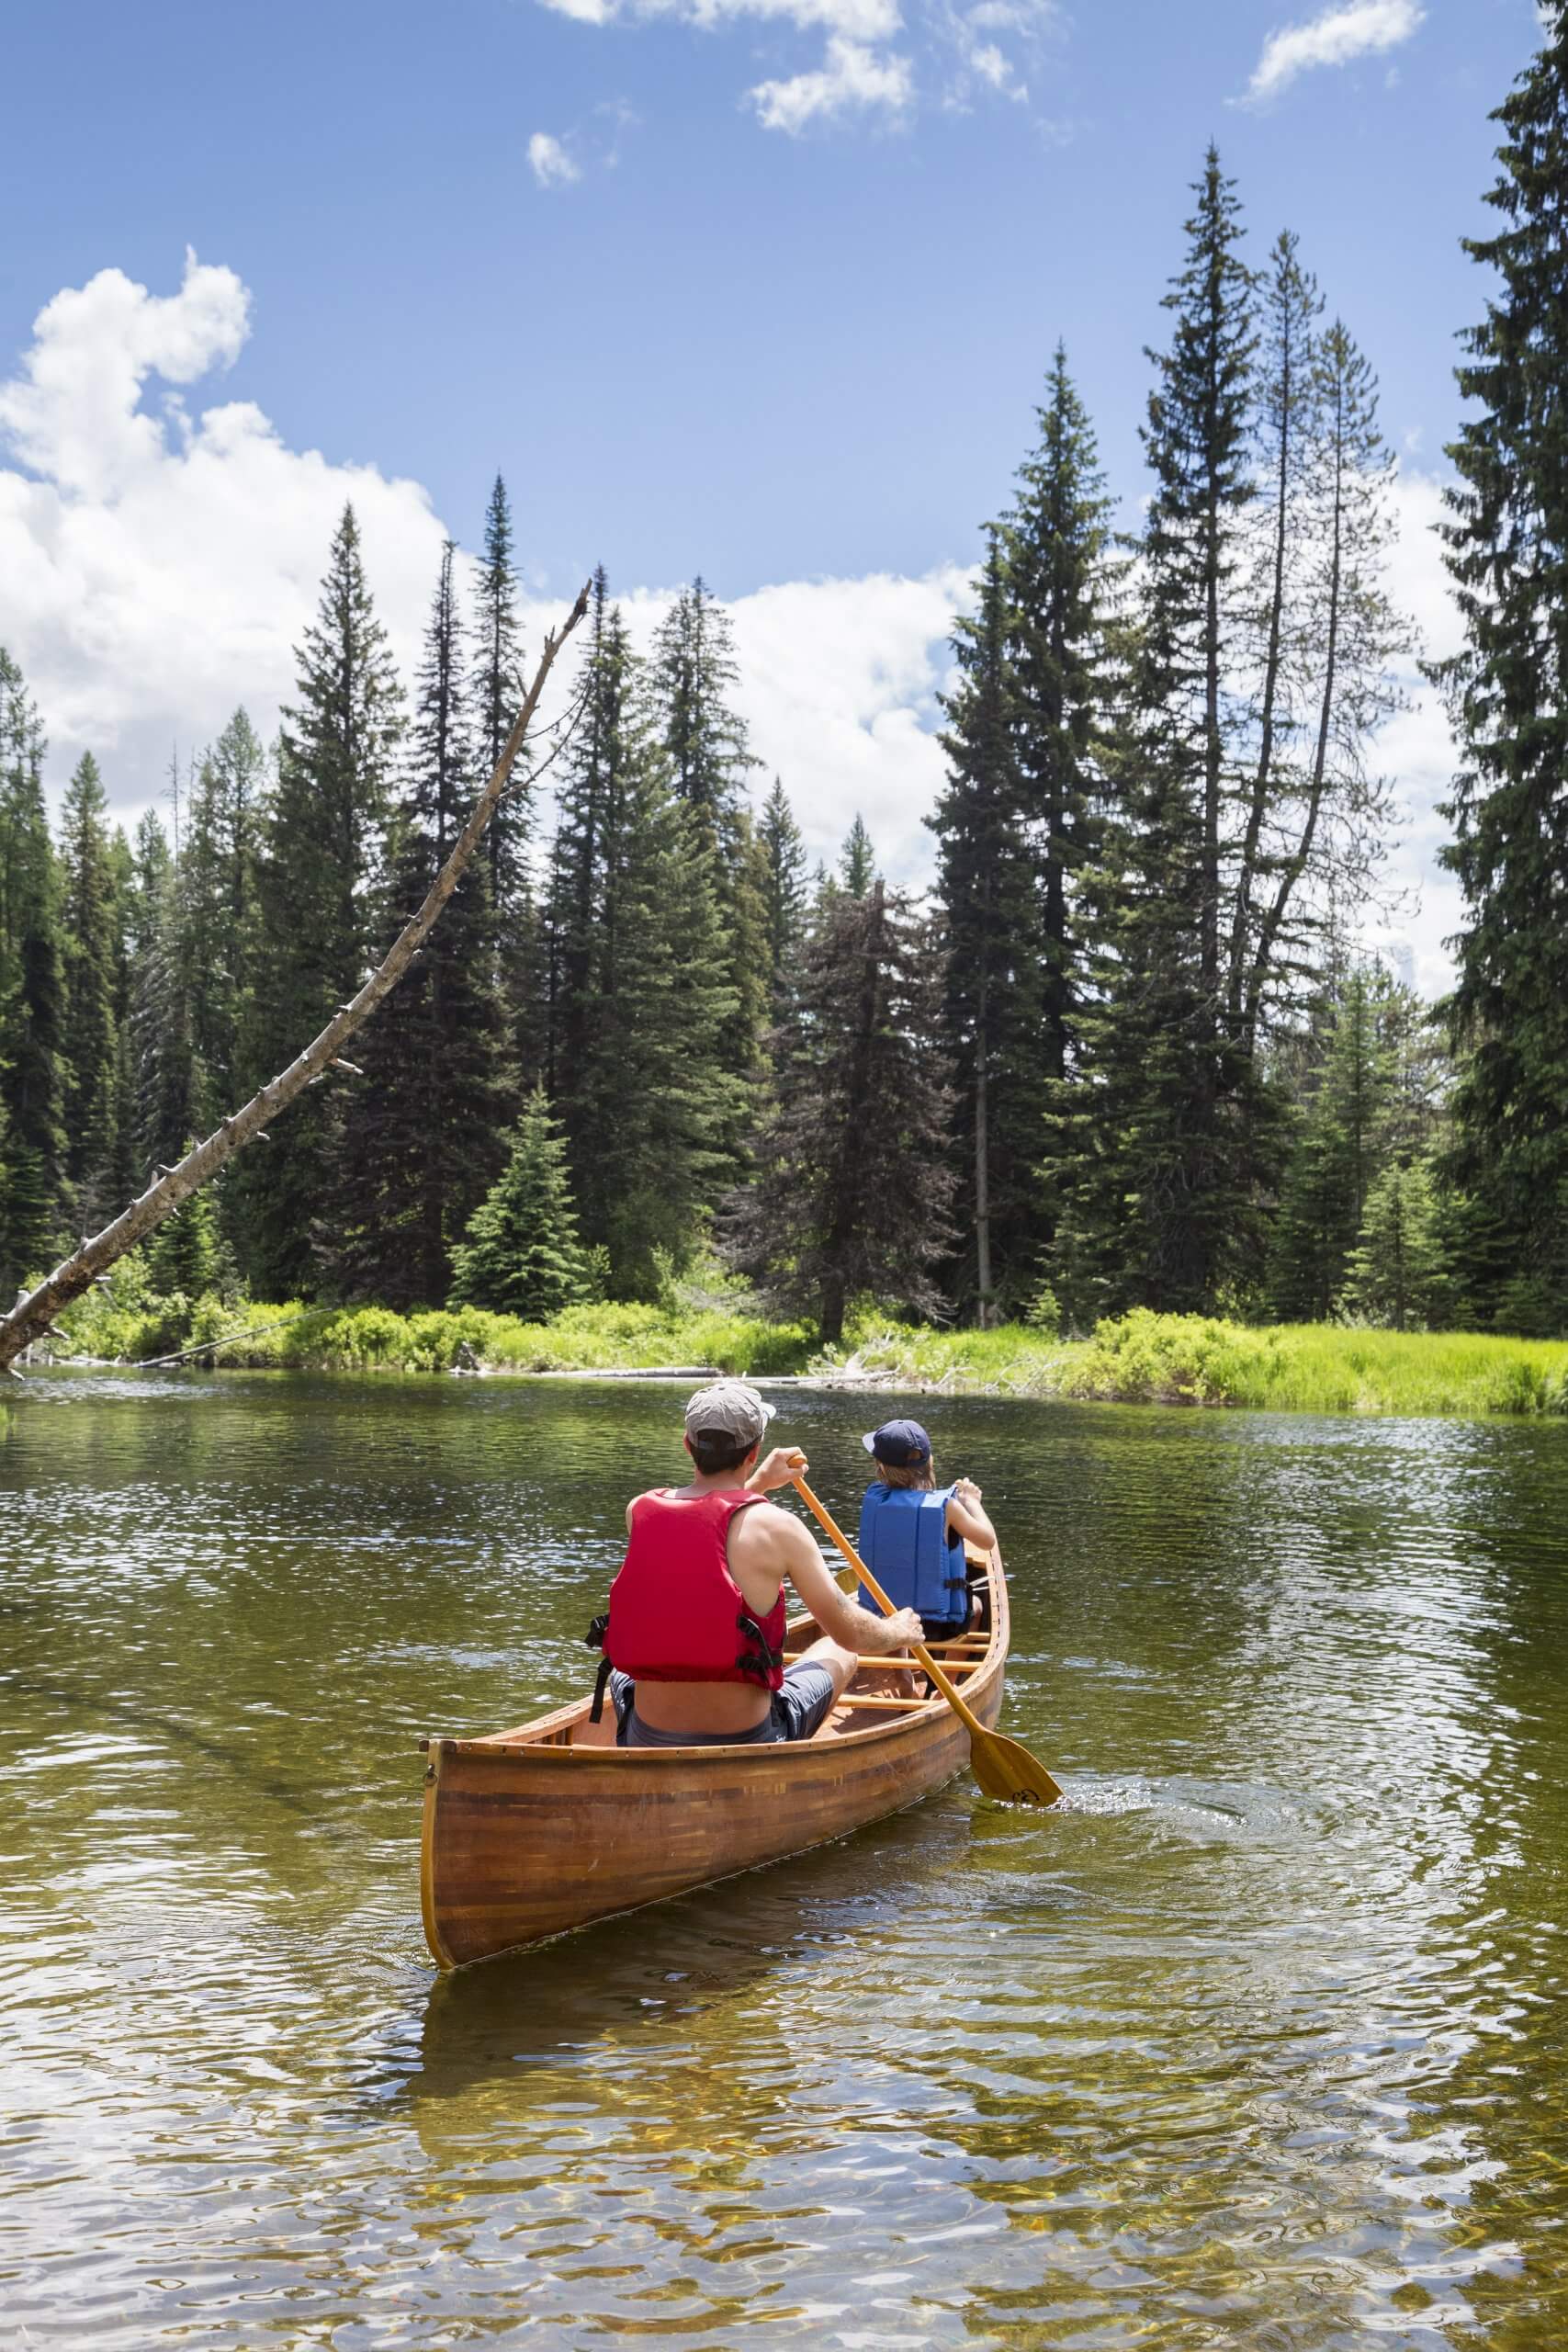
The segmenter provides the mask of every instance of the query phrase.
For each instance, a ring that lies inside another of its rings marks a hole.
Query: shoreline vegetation
[[[842,1344],[824,1348],[813,1324],[770,1321],[730,1302],[671,1295],[660,1304],[582,1304],[539,1323],[468,1307],[400,1314],[378,1306],[335,1307],[162,1295],[133,1281],[114,1295],[94,1294],[62,1319],[59,1363],[139,1364],[224,1338],[228,1344],[193,1359],[198,1368],[533,1375],[705,1372],[927,1393],[1356,1415],[1568,1417],[1568,1343],[1478,1333],[1418,1332],[1334,1324],[1255,1326],[1224,1318],[1132,1311],[1070,1339],[1020,1323],[986,1330],[899,1324],[872,1308],[850,1318]]]

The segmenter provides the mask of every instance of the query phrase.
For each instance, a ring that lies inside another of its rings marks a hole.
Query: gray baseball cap
[[[724,1379],[694,1394],[685,1408],[684,1426],[687,1435],[716,1430],[748,1443],[760,1441],[776,1408],[766,1402],[751,1385],[736,1379]]]

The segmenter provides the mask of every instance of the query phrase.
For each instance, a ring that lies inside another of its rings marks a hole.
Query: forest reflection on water
[[[583,1685],[582,1630],[617,1559],[625,1497],[673,1467],[670,1389],[253,1376],[36,1378],[0,1425],[0,1660],[14,1744],[1,1917],[0,2341],[113,2347],[609,2343],[980,2346],[1547,2347],[1568,2335],[1568,2043],[1562,2007],[1568,1835],[1568,1436],[1551,1428],[1190,1416],[955,1400],[929,1408],[943,1464],[979,1476],[1002,1529],[1016,1615],[1005,1723],[1068,1781],[1068,1807],[1041,1817],[989,1805],[965,1782],[840,1846],[440,1983],[418,1932],[418,1734],[513,1722]],[[883,1403],[798,1393],[785,1406],[820,1491],[848,1510],[865,1470],[857,1435]]]

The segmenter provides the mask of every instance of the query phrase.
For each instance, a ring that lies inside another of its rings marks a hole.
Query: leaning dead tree
[[[373,975],[295,1060],[174,1167],[165,1170],[111,1224],[89,1238],[0,1320],[0,1372],[15,1376],[15,1361],[30,1344],[51,1334],[54,1317],[84,1294],[118,1260],[215,1175],[242,1147],[265,1133],[273,1118],[338,1060],[343,1048],[400,979],[450,899],[505,788],[558,652],[586,612],[590,589],[585,585],[560,629],[547,636],[536,671],[508,740],[459,839],[426,897]]]

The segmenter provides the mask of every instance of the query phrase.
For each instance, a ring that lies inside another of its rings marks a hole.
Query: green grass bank
[[[116,1288],[81,1301],[63,1322],[70,1355],[136,1363],[240,1329],[246,1335],[205,1360],[223,1366],[440,1373],[469,1362],[494,1373],[539,1374],[710,1366],[742,1375],[803,1375],[923,1391],[1337,1414],[1568,1416],[1568,1343],[1464,1333],[1415,1333],[1332,1325],[1251,1327],[1222,1319],[1135,1312],[1101,1324],[1089,1339],[1061,1340],[1020,1324],[986,1331],[901,1327],[871,1311],[860,1316],[841,1348],[823,1351],[810,1324],[768,1322],[728,1304],[581,1305],[540,1325],[472,1309],[400,1315],[383,1307],[315,1308],[155,1296],[141,1282],[117,1279]]]

